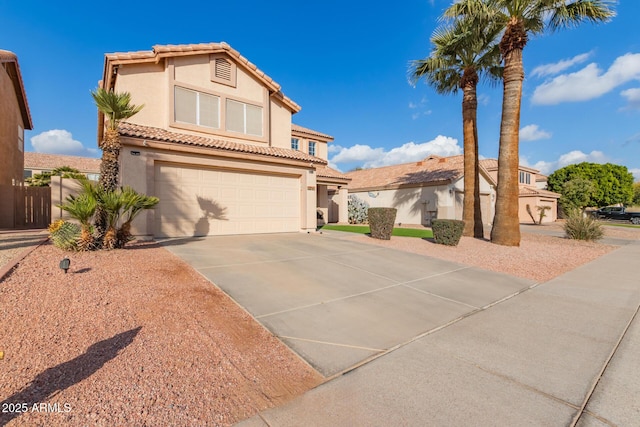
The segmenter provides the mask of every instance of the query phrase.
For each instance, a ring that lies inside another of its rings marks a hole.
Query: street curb
[[[48,241],[50,237],[45,236],[38,243],[26,248],[17,255],[10,260],[7,264],[0,269],[0,283],[4,281],[7,276],[9,276],[13,269],[27,256],[33,251]]]

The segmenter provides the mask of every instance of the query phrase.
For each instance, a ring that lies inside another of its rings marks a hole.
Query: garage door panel
[[[294,177],[267,175],[215,169],[202,169],[185,166],[156,164],[155,171],[156,193],[160,199],[156,212],[155,235],[167,237],[178,236],[288,232],[300,231],[300,177]]]

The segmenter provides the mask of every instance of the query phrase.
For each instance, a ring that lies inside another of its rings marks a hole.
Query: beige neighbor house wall
[[[10,185],[23,183],[24,130],[31,130],[33,126],[18,62],[17,56],[10,51],[0,50],[0,175],[0,185]]]
[[[21,185],[23,181],[24,130],[31,130],[33,126],[17,57],[14,53],[0,49],[0,195],[2,202],[0,206],[0,228],[11,228],[14,224],[14,196],[13,185]]]
[[[368,203],[370,207],[393,207],[397,209],[396,223],[430,226],[433,219],[462,219],[463,186],[463,156],[442,157],[438,156],[430,156],[423,160],[416,162],[351,172],[346,175],[353,179],[350,185],[349,193]],[[480,181],[483,222],[488,225],[493,220],[495,195],[493,182],[486,171],[481,170]]]
[[[519,223],[531,224],[535,223],[527,209],[527,204],[536,222],[539,221],[539,214],[538,207],[550,206],[545,212],[545,216],[542,220],[543,223],[553,222],[557,220],[558,206],[558,200],[561,195],[557,193],[545,190],[547,181],[545,175],[541,174],[538,170],[520,165],[519,170]],[[479,162],[497,182],[497,174],[498,164],[496,159],[484,159]]]
[[[316,171],[326,169],[326,147],[324,158],[291,148],[292,125],[291,116],[301,108],[282,93],[278,84],[225,43],[154,46],[152,51],[106,54],[102,88],[130,92],[133,104],[145,104],[142,111],[121,125],[119,129],[123,146],[120,156],[120,182],[146,194],[158,196],[160,200],[158,207],[139,216],[133,225],[133,234],[166,237],[215,234],[233,234],[315,230],[320,179],[326,179]],[[212,118],[215,114],[206,117],[207,123],[191,118],[185,122],[175,111],[177,102],[186,102],[191,109],[191,98],[207,101],[197,107],[202,111],[218,111],[217,124]],[[228,108],[242,108],[246,118],[260,110],[261,128],[257,133],[256,120],[247,125],[246,132],[234,132],[227,122]],[[98,137],[102,139],[104,117],[99,117]]]

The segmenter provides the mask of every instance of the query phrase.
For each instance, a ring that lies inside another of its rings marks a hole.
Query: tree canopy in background
[[[60,176],[63,178],[81,179],[84,178],[86,179],[86,175],[81,173],[77,169],[66,166],[61,166],[49,172],[43,172],[39,174],[35,174],[33,177],[29,177],[24,180],[28,185],[36,187],[45,187],[50,186],[51,178],[53,176]]]
[[[621,203],[625,205],[632,203],[633,197],[633,176],[626,167],[609,163],[603,164],[584,162],[579,164],[570,165],[557,170],[548,177],[547,185],[549,190],[562,194],[564,199],[563,203],[573,203],[573,207],[586,207],[578,205],[587,202],[591,206],[601,207]],[[590,181],[596,189],[590,190],[590,185],[583,183],[584,180]],[[581,195],[579,191],[587,191],[587,195]],[[584,201],[587,196],[589,200]]]
[[[640,206],[640,182],[637,182],[633,184],[633,205],[636,206]]]

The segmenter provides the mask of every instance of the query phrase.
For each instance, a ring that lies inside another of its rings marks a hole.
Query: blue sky
[[[413,161],[431,154],[450,155],[462,153],[461,94],[441,96],[422,82],[413,87],[408,83],[407,72],[409,61],[426,57],[430,50],[429,39],[443,10],[451,4],[451,0],[404,0],[400,2],[327,0],[322,2],[277,1],[211,2],[179,1],[179,9],[170,10],[163,1],[127,1],[110,22],[109,9],[99,2],[76,2],[72,6],[57,2],[0,0],[0,48],[17,53],[35,127],[26,136],[27,150],[99,157],[96,141],[96,111],[90,95],[101,76],[105,52],[148,50],[154,45],[226,41],[281,85],[284,93],[303,107],[293,118],[293,122],[335,136],[329,156],[332,165],[345,172],[357,166],[371,167]],[[637,29],[640,4],[637,0],[619,0],[616,17],[609,23],[595,26],[590,24],[530,39],[524,53],[525,78],[521,118],[520,162],[549,173],[557,168],[582,161],[622,163],[640,180],[640,37]],[[478,86],[480,156],[497,158],[502,95],[501,87]]]

